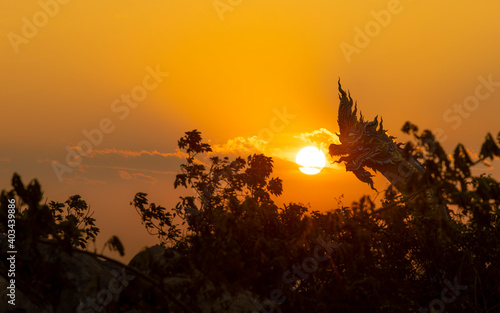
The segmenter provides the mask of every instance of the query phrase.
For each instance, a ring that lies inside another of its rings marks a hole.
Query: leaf
[[[276,196],[280,196],[281,195],[283,191],[282,180],[279,178],[272,178],[268,183],[268,184],[267,188],[270,193]]]
[[[111,251],[116,251],[121,255],[119,256],[124,256],[125,252],[124,251],[124,247],[120,240],[117,236],[113,236],[105,243],[105,247],[106,247]]]
[[[454,162],[455,168],[459,169],[465,176],[466,177],[470,177],[470,167],[473,163],[468,152],[467,152],[465,148],[462,144],[458,144],[454,152]]]
[[[410,132],[416,133],[418,131],[418,127],[417,126],[413,124],[408,121],[403,125],[401,131],[407,134],[410,134]]]
[[[479,156],[482,159],[490,158],[491,161],[495,157],[500,157],[500,149],[495,142],[490,133],[488,133],[486,137],[485,142],[482,144]]]

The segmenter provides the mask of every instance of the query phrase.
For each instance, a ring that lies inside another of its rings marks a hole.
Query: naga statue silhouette
[[[364,121],[361,112],[358,120],[357,111],[357,103],[353,104],[351,96],[343,90],[339,79],[338,86],[340,101],[338,115],[339,133],[336,134],[339,138],[341,144],[330,144],[329,149],[330,157],[341,156],[334,163],[345,162],[346,170],[354,173],[358,179],[370,185],[372,189],[376,191],[373,185],[372,175],[365,167],[382,173],[403,196],[408,196],[423,189],[420,183],[426,172],[420,163],[409,155],[400,147],[402,143],[396,143],[393,136],[389,136],[383,128],[383,119],[378,123],[378,116],[372,121]],[[437,207],[442,210],[445,218],[449,219],[449,214],[446,205],[439,205],[435,193],[428,187],[425,191],[432,206]]]

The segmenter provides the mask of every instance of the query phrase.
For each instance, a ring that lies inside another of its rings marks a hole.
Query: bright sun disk
[[[309,175],[313,175],[319,173],[326,164],[326,159],[324,153],[320,151],[317,147],[309,146],[304,148],[299,151],[296,157],[296,163],[301,166],[299,169],[302,172]]]

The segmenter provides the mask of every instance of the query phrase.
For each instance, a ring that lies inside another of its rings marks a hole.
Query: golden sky
[[[336,138],[328,135],[337,131],[337,81],[340,77],[366,117],[383,116],[385,129],[403,141],[407,138],[399,131],[407,119],[421,127],[437,131],[448,152],[460,141],[476,152],[487,131],[498,134],[500,110],[500,25],[498,1],[366,1],[228,0],[166,1],[26,0],[0,2],[0,87],[1,98],[0,149],[0,181],[2,189],[8,188],[13,172],[19,172],[26,183],[36,176],[50,200],[64,201],[70,195],[81,194],[95,211],[102,242],[115,233],[125,242],[129,258],[144,246],[156,242],[144,230],[137,215],[129,204],[136,192],[148,192],[152,200],[171,208],[184,190],[173,191],[173,181],[181,160],[176,153],[176,142],[185,132],[196,128],[220,151],[245,155],[261,151],[275,158],[275,175],[284,179],[285,194],[276,202],[302,202],[320,210],[336,208],[339,195],[345,194],[344,203],[348,204],[363,193],[375,195],[342,166],[331,166],[315,176],[303,175],[293,161],[298,150],[310,143],[321,143],[324,150]],[[57,175],[52,162],[66,165],[67,151],[75,151],[80,142],[88,138],[93,138],[92,153],[76,167]],[[376,186],[382,190],[388,185],[384,177],[377,177]],[[500,176],[499,170],[483,168],[478,170]]]

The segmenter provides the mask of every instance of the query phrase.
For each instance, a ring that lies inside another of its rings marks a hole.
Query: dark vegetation
[[[212,149],[202,141],[200,131],[190,131],[177,144],[188,156],[175,180],[174,188],[192,188],[198,195],[182,197],[174,209],[169,209],[149,202],[145,193],[137,193],[131,202],[149,233],[158,237],[159,244],[181,256],[185,263],[180,271],[196,270],[191,288],[196,295],[197,287],[209,281],[219,287],[211,295],[214,301],[227,289],[234,295],[247,291],[252,293],[257,306],[247,311],[279,312],[426,312],[432,304],[439,313],[443,304],[447,312],[500,312],[500,184],[488,175],[473,176],[471,169],[475,164],[500,157],[500,133],[495,140],[489,133],[476,160],[463,145],[458,145],[452,155],[447,155],[429,131],[418,132],[416,125],[408,123],[402,129],[413,137],[404,150],[423,164],[428,184],[451,210],[451,220],[445,220],[427,200],[426,190],[405,199],[392,187],[385,191],[381,204],[375,204],[367,195],[347,208],[341,201],[332,205],[338,208],[329,212],[314,211],[294,202],[279,208],[272,199],[282,193],[282,181],[272,176],[273,160],[263,155],[253,155],[232,160],[215,156],[211,157],[208,165],[198,162],[198,158]],[[45,268],[38,258],[34,243],[45,240],[70,254],[76,249],[85,249],[89,240],[94,240],[99,232],[85,202],[78,196],[71,197],[64,203],[41,204],[42,192],[36,179],[25,187],[18,176],[14,174],[12,190],[1,192],[0,233],[7,234],[7,198],[17,198],[18,210],[16,217],[17,240],[32,249],[20,276],[40,291],[40,298],[55,303],[66,282],[58,280],[57,268]],[[145,312],[167,312],[168,306],[157,307],[172,300],[159,292],[155,297],[144,298],[136,304],[138,310]],[[177,297],[192,313],[202,310],[186,296]],[[111,238],[107,245],[123,252],[123,247],[117,238]],[[280,303],[270,305],[269,298]],[[171,274],[159,272],[159,277]]]

